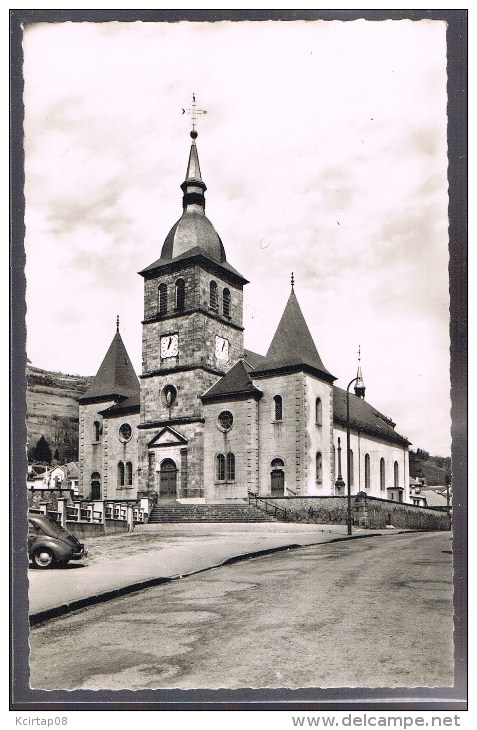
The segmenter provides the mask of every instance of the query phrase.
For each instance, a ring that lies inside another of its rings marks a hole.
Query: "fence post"
[[[81,520],[81,501],[77,500],[76,499],[73,503],[75,508],[77,511],[77,521],[80,522]]]
[[[58,510],[60,519],[60,523],[63,528],[66,528],[66,524],[67,508],[66,510],[67,499],[64,497],[58,497],[57,500]]]
[[[127,522],[128,532],[130,532],[134,530],[134,514],[133,505],[128,503],[127,506]]]

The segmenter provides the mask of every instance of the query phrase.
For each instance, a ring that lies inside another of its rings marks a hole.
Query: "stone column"
[[[127,520],[128,532],[130,532],[134,530],[134,514],[133,505],[128,503],[127,506]]]
[[[63,497],[58,497],[57,500],[58,510],[60,518],[60,523],[63,528],[66,528],[67,508],[67,499]]]

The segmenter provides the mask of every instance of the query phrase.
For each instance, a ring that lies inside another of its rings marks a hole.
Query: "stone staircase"
[[[275,518],[254,506],[246,504],[181,504],[177,502],[158,502],[153,509],[147,523],[200,522],[240,522],[244,523],[263,522],[275,522]]]

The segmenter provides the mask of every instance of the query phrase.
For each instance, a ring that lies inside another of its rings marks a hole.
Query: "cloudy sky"
[[[265,354],[290,292],[290,273],[295,273],[295,290],[324,364],[343,388],[355,376],[359,344],[368,401],[397,422],[397,429],[417,446],[442,455],[450,454],[450,439],[445,27],[440,21],[358,21],[199,23],[39,23],[28,27],[24,35],[25,77],[27,355],[36,367],[86,375],[95,374],[115,332],[117,314],[122,336],[138,374],[141,370],[142,278],[136,273],[159,257],[164,238],[181,213],[181,189],[188,157],[190,124],[180,109],[189,106],[193,91],[207,114],[200,119],[198,145],[202,174],[208,188],[206,212],[224,242],[228,261],[252,282],[245,289],[245,344],[251,349]]]

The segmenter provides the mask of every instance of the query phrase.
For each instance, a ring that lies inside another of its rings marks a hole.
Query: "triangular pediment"
[[[148,444],[148,448],[160,447],[183,446],[188,444],[188,440],[177,431],[170,427],[163,427],[157,434]]]

